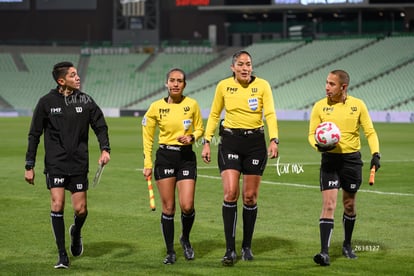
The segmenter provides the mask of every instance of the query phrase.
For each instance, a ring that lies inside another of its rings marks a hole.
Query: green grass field
[[[375,185],[368,186],[370,153],[363,137],[364,182],[357,198],[357,219],[352,246],[357,250],[358,260],[347,260],[341,256],[342,233],[342,205],[338,204],[335,220],[335,227],[331,245],[331,267],[321,267],[315,264],[311,257],[320,250],[318,221],[321,205],[321,198],[318,182],[319,154],[313,151],[307,142],[307,122],[279,121],[280,142],[280,160],[269,160],[263,179],[259,196],[259,212],[252,246],[255,260],[251,262],[238,261],[234,267],[222,267],[220,260],[225,251],[223,227],[221,215],[222,189],[216,162],[206,166],[201,160],[201,147],[199,143],[194,148],[198,156],[199,166],[196,196],[196,220],[190,237],[196,254],[196,260],[189,262],[184,259],[178,240],[180,234],[179,209],[175,219],[177,262],[169,267],[161,263],[166,253],[160,227],[160,205],[158,192],[155,188],[157,210],[153,213],[149,208],[147,184],[141,173],[143,162],[142,157],[141,118],[108,118],[112,150],[111,161],[104,172],[99,186],[90,189],[88,195],[89,215],[83,230],[84,254],[80,257],[71,257],[71,269],[56,271],[53,267],[58,258],[50,224],[50,201],[43,174],[43,145],[39,147],[37,161],[35,186],[28,185],[24,180],[24,162],[30,118],[0,118],[2,150],[0,157],[0,215],[0,275],[7,275],[132,275],[374,275],[414,275],[414,125],[377,123],[376,128],[380,139],[382,158]],[[96,138],[91,134],[91,169],[90,181],[97,166],[98,150]],[[71,224],[73,214],[68,195],[65,215],[66,229]],[[236,242],[240,246],[242,234],[240,200]],[[214,144],[212,151],[215,156],[216,148]]]

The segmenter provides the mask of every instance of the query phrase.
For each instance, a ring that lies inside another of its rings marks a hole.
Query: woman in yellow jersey
[[[321,251],[314,256],[314,261],[321,266],[330,265],[329,250],[330,241],[334,225],[334,215],[336,206],[338,190],[342,187],[342,201],[344,209],[343,218],[344,238],[342,250],[343,255],[351,260],[357,258],[351,247],[351,240],[356,218],[356,211],[355,207],[356,195],[362,181],[362,163],[360,149],[360,127],[362,127],[368,142],[372,156],[370,167],[375,166],[376,170],[380,167],[379,140],[365,103],[359,99],[348,95],[347,91],[350,79],[349,74],[342,70],[334,70],[328,74],[325,87],[326,97],[315,103],[312,110],[310,119],[308,140],[312,147],[322,152],[320,172],[320,186],[323,201],[319,224],[321,245]],[[341,139],[337,145],[328,148],[317,146],[314,137],[315,130],[320,123],[329,121],[336,124],[341,132]]]
[[[191,245],[189,237],[195,216],[194,204],[195,186],[197,174],[196,165],[196,156],[192,148],[192,144],[203,135],[204,129],[199,105],[195,100],[182,95],[186,84],[186,77],[183,70],[175,68],[167,73],[166,86],[168,90],[168,96],[152,103],[143,118],[142,123],[144,158],[144,167],[143,171],[144,177],[148,178],[152,176],[152,152],[155,130],[158,125],[159,131],[159,147],[156,152],[156,158],[154,166],[154,174],[162,204],[161,227],[167,250],[167,255],[164,260],[164,264],[173,264],[176,260],[176,254],[174,248],[174,217],[176,209],[175,202],[175,191],[177,187],[181,214],[182,233],[179,239],[184,251],[184,255],[187,260],[194,260],[194,251]]]
[[[215,94],[207,124],[203,142],[202,158],[204,162],[209,163],[211,156],[210,143],[221,117],[221,111],[225,111],[224,119],[220,124],[220,133],[221,139],[218,150],[218,164],[222,179],[224,196],[222,208],[222,212],[226,245],[226,251],[222,261],[223,265],[230,266],[237,260],[235,241],[237,214],[237,202],[240,192],[239,179],[243,173],[241,191],[243,203],[243,237],[241,254],[243,260],[253,260],[253,255],[251,249],[251,245],[257,214],[257,198],[262,175],[265,168],[268,157],[275,159],[278,155],[278,127],[271,87],[267,81],[252,75],[252,57],[247,51],[240,51],[233,54],[231,66],[233,76],[220,81],[216,87]],[[265,117],[269,135],[270,142],[267,150],[265,141],[263,115]]]

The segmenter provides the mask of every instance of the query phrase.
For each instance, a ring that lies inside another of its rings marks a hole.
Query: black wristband
[[[277,138],[274,138],[270,139],[270,142],[276,142],[274,143],[279,144],[279,139]]]
[[[34,163],[36,162],[32,161],[26,161],[25,165],[25,169],[28,170],[29,170],[33,169],[35,164]]]

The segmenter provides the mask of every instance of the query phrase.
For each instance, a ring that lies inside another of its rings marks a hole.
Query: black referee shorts
[[[227,169],[234,169],[246,175],[262,175],[264,171],[267,161],[267,150],[264,135],[264,131],[254,131],[249,134],[249,132],[239,133],[241,132],[229,132],[223,131],[218,149],[218,164],[220,172]]]
[[[197,166],[196,160],[196,156],[191,146],[162,145],[160,147],[156,153],[156,158],[154,168],[154,175],[156,180],[164,179],[165,178],[176,177],[176,181],[187,179],[192,179],[196,180],[197,174],[196,166]]]
[[[321,191],[325,190],[342,188],[345,191],[353,193],[357,192],[362,182],[362,169],[363,163],[361,159],[361,152],[355,152],[353,153],[342,154],[326,153],[322,153],[321,157],[320,180],[320,187]]]
[[[79,175],[54,175],[46,174],[46,184],[48,189],[61,187],[59,188],[64,188],[72,193],[84,191],[87,191],[89,186],[87,174]]]

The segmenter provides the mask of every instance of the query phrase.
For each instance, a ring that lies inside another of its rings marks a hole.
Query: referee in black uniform
[[[251,245],[257,214],[257,200],[261,177],[265,168],[268,157],[275,159],[278,155],[278,126],[271,87],[267,81],[252,75],[252,62],[251,55],[245,51],[238,51],[232,57],[231,69],[234,76],[224,79],[218,83],[207,124],[203,142],[202,159],[209,164],[211,159],[210,144],[220,119],[221,113],[224,108],[225,112],[224,120],[220,124],[220,130],[221,142],[218,149],[218,164],[222,179],[224,194],[222,209],[226,246],[226,251],[222,261],[223,265],[230,266],[236,261],[235,240],[237,213],[237,201],[240,193],[239,180],[243,173],[242,195],[243,201],[243,237],[241,255],[243,260],[253,260]],[[266,146],[263,117],[265,117],[269,135],[270,143],[266,151]]]
[[[88,153],[89,125],[93,129],[98,140],[101,152],[98,162],[105,166],[110,160],[110,147],[108,135],[108,128],[102,111],[90,96],[80,91],[80,78],[73,64],[65,61],[54,65],[52,73],[54,79],[58,85],[39,100],[33,114],[28,139],[28,147],[26,155],[25,179],[29,184],[34,184],[35,174],[34,170],[38,145],[42,134],[44,134],[44,145],[45,149],[44,168],[47,187],[50,191],[51,199],[51,223],[59,254],[58,261],[54,268],[69,268],[69,260],[65,246],[64,208],[65,204],[65,190],[69,190],[74,211],[74,222],[70,227],[69,231],[71,238],[70,250],[73,256],[80,256],[83,252],[83,246],[81,236],[81,229],[87,217],[87,198],[89,158]]]

